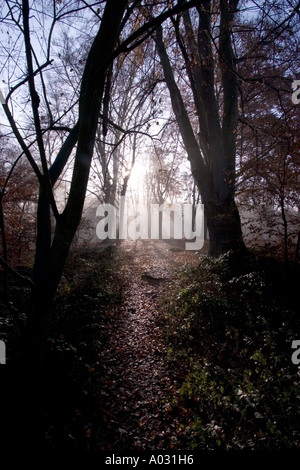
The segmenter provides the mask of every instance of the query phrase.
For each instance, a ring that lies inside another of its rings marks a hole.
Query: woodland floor
[[[106,373],[102,381],[100,392],[104,398],[105,411],[103,417],[106,425],[101,434],[101,449],[159,449],[176,448],[182,420],[187,424],[188,417],[185,415],[186,409],[177,410],[171,403],[173,396],[180,393],[180,387],[176,379],[176,374],[171,372],[167,361],[166,346],[161,329],[157,324],[157,319],[160,314],[157,303],[172,281],[172,272],[187,263],[192,265],[199,261],[199,255],[161,241],[139,241],[125,243],[124,248],[129,255],[128,261],[122,269],[125,280],[124,303],[112,312],[111,320],[108,327],[110,339],[108,348],[103,351],[100,358],[101,364]]]
[[[200,252],[184,250],[183,241],[137,241],[124,241],[120,250],[109,247],[97,253],[95,249],[71,256],[62,284],[54,318],[49,351],[45,368],[44,391],[45,401],[42,405],[42,424],[48,447],[57,449],[114,450],[177,449],[181,428],[185,429],[189,422],[189,414],[183,406],[171,403],[175,396],[180,394],[180,385],[177,381],[178,372],[172,371],[162,330],[158,325],[160,299],[167,293],[176,270],[187,264],[191,266],[199,264]],[[119,270],[114,259],[122,257]]]
[[[199,252],[185,250],[182,242],[144,241],[123,241],[121,248],[111,247],[73,249],[59,291],[52,322],[43,376],[37,378],[37,386],[28,387],[28,380],[14,388],[16,392],[13,431],[17,430],[22,441],[29,422],[33,423],[32,446],[36,447],[36,431],[40,431],[41,440],[49,449],[107,451],[130,450],[150,450],[273,449],[300,449],[299,407],[300,387],[300,369],[291,362],[291,343],[300,336],[298,291],[300,278],[300,266],[283,267],[282,263],[270,260],[240,262],[227,257],[212,259],[207,256],[207,245]],[[14,320],[6,318],[8,357],[13,357],[13,343],[18,341]],[[15,308],[25,316],[24,304],[29,293],[19,286],[14,286]],[[32,418],[37,410],[37,422]]]

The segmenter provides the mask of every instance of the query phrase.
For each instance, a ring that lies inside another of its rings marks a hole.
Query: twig
[[[11,273],[16,277],[33,287],[35,286],[35,283],[29,278],[20,274],[13,268],[1,257],[0,258],[0,264],[4,267]]]

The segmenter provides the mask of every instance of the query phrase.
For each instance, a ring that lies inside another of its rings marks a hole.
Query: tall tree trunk
[[[230,39],[230,24],[232,17],[227,13],[233,11],[226,1],[221,1],[221,32],[220,49],[222,53],[222,71],[222,79],[224,98],[224,116],[221,124],[214,88],[215,81],[214,74],[214,61],[209,33],[210,23],[210,1],[198,7],[199,15],[198,42],[196,42],[189,13],[184,12],[184,20],[189,46],[189,51],[187,51],[177,28],[177,39],[182,50],[193,93],[195,105],[199,119],[200,134],[198,142],[196,138],[179,89],[176,82],[163,40],[161,26],[157,30],[155,40],[174,111],[191,166],[192,173],[200,191],[210,238],[210,254],[217,256],[231,249],[235,250],[245,248],[243,241],[240,218],[234,199],[235,167],[235,137],[237,121],[237,85],[234,70],[234,62]]]
[[[81,218],[84,203],[100,110],[107,70],[111,62],[114,50],[118,39],[120,25],[128,0],[108,0],[104,12],[99,30],[91,47],[87,60],[82,80],[79,104],[79,121],[76,127],[75,137],[78,141],[69,196],[66,206],[62,214],[57,217],[55,230],[52,243],[51,239],[49,203],[44,194],[40,194],[38,226],[38,240],[37,253],[35,261],[35,278],[36,286],[33,291],[31,315],[26,340],[29,347],[30,360],[37,365],[41,365],[43,358],[43,349],[48,332],[49,321],[53,300],[59,284],[71,244]],[[61,156],[61,163],[54,167],[51,183],[53,184],[65,159]],[[65,151],[68,153],[73,144],[69,142]]]
[[[230,250],[244,250],[245,248],[242,237],[241,225],[239,213],[236,205],[234,199],[233,199],[222,202],[204,202],[204,210],[207,221],[207,225],[209,232],[209,239],[210,243],[209,252],[214,256],[218,256]]]

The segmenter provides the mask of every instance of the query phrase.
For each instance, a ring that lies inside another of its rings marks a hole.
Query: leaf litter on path
[[[167,349],[161,331],[156,322],[158,315],[158,299],[168,286],[173,269],[188,262],[192,264],[199,261],[199,257],[193,252],[185,252],[183,257],[180,250],[171,250],[167,243],[160,241],[124,241],[124,248],[128,254],[128,261],[123,268],[126,288],[123,294],[124,302],[111,312],[107,328],[110,339],[108,346],[99,354],[99,360],[106,372],[100,380],[99,394],[101,399],[102,414],[96,434],[98,450],[115,450],[176,449],[180,448],[180,434],[183,422],[187,426],[190,418],[188,412],[180,405],[178,400],[180,387],[176,380],[176,374],[172,375],[167,362]]]

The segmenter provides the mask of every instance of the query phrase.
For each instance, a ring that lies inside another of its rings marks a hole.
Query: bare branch
[[[58,220],[59,215],[53,193],[49,175],[45,150],[43,140],[40,119],[38,109],[40,100],[37,92],[35,86],[33,71],[32,56],[32,50],[30,38],[29,19],[29,5],[28,0],[23,0],[22,6],[23,14],[24,36],[25,48],[28,71],[28,80],[32,106],[33,116],[35,125],[37,140],[43,171],[44,179],[44,183],[54,216]]]
[[[4,267],[16,277],[32,287],[36,286],[35,285],[33,281],[29,278],[24,276],[19,273],[13,268],[1,257],[0,258],[0,264]]]

